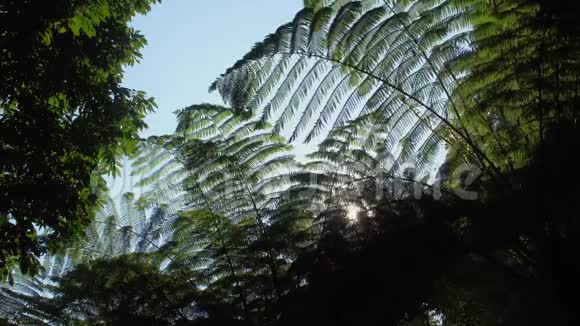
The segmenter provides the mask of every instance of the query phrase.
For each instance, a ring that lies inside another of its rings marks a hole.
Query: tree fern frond
[[[427,1],[345,1],[323,9],[315,6],[298,13],[293,22],[281,27],[225,72],[213,85],[212,90],[218,90],[226,102],[254,115],[265,98],[271,97],[270,102],[262,104],[263,112],[257,119],[274,123],[274,131],[288,136],[291,141],[302,139],[309,142],[334,129],[353,124],[361,116],[378,117],[375,113],[382,112],[395,118],[380,121],[392,122],[384,127],[390,132],[389,141],[392,150],[404,146],[402,158],[412,158],[421,147],[421,139],[431,138],[428,133],[447,134],[442,128],[449,128],[475,147],[461,126],[461,118],[455,108],[453,118],[448,113],[456,106],[452,94],[461,71],[450,72],[450,63],[462,56],[471,39],[472,30],[469,19],[478,3],[458,3],[442,0]],[[263,64],[279,56],[295,58],[289,69],[271,76],[251,79],[247,76],[274,70]],[[277,80],[265,88],[261,87],[271,77]],[[421,124],[434,124],[433,120],[440,120],[435,129]],[[243,96],[231,96],[232,92],[245,92]],[[239,88],[239,84],[255,84],[251,87]],[[269,95],[255,91],[269,89]],[[458,127],[454,126],[453,119],[457,121]]]

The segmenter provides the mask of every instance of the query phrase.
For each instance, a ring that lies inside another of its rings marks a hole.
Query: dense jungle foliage
[[[138,140],[144,116],[155,104],[141,92],[121,88],[122,67],[136,61],[145,39],[126,25],[134,14],[147,12],[155,1],[64,1],[56,12],[37,1],[0,1],[0,274],[6,283],[0,290],[0,323],[22,325],[403,325],[407,326],[520,325],[578,325],[576,306],[580,280],[579,185],[574,181],[575,149],[580,148],[579,108],[580,36],[575,7],[564,0],[309,0],[291,22],[279,27],[218,77],[209,90],[220,94],[226,105],[198,104],[175,111],[178,126],[173,134]],[[130,158],[132,173],[145,194],[124,193],[119,199],[108,194],[102,175],[116,171],[123,154]],[[295,151],[304,143],[316,144],[316,150],[303,159]]]

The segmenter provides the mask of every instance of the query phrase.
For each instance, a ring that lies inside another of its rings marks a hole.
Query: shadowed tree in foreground
[[[58,1],[54,2],[1,0],[0,5],[0,251],[0,279],[5,282],[16,265],[25,273],[35,274],[38,270],[36,257],[50,250],[59,250],[72,240],[78,238],[92,219],[99,204],[96,191],[104,183],[100,178],[103,173],[117,173],[119,154],[128,150],[138,138],[138,131],[146,127],[142,119],[154,108],[154,103],[141,92],[121,87],[124,67],[134,64],[140,57],[139,51],[146,42],[143,36],[127,25],[134,15],[146,13],[156,0],[124,1]]]

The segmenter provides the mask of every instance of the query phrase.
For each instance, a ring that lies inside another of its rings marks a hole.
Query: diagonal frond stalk
[[[478,158],[489,165],[489,166],[498,177],[504,179],[502,174],[499,170],[486,154],[474,143],[468,133],[464,133],[452,124],[451,121],[444,117],[431,107],[413,95],[408,93],[408,92],[387,80],[373,73],[360,68],[354,65],[344,62],[340,60],[310,53],[284,53],[287,55],[297,54],[298,55],[315,57],[319,59],[326,60],[347,67],[376,79],[384,84],[400,93],[431,113],[443,123],[459,137],[464,140],[467,144],[475,153]]]

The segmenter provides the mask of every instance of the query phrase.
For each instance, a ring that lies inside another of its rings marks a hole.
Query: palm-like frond
[[[293,22],[285,25],[259,43],[242,59],[224,73],[210,88],[219,92],[228,104],[249,114],[255,114],[262,122],[272,122],[275,129],[292,140],[314,141],[333,129],[351,125],[354,120],[379,128],[385,137],[382,141],[389,152],[399,152],[401,161],[412,160],[419,164],[427,162],[416,157],[416,153],[425,148],[436,149],[446,138],[448,132],[455,133],[455,137],[469,139],[462,126],[462,120],[452,95],[457,79],[456,75],[466,72],[453,70],[451,63],[469,49],[472,34],[470,19],[471,1],[460,2],[440,0],[426,1],[335,1],[331,6],[315,11],[307,8],[297,14]]]
[[[140,171],[151,170],[144,178],[152,188],[142,196],[144,202],[152,206],[163,204],[173,207],[175,214],[168,221],[168,229],[175,227],[173,255],[173,264],[186,264],[199,272],[199,279],[215,290],[216,286],[231,292],[243,306],[247,300],[244,289],[255,283],[252,279],[266,275],[276,284],[277,270],[276,256],[271,247],[250,251],[254,244],[263,241],[274,210],[283,191],[293,184],[290,175],[297,167],[291,154],[291,146],[281,137],[271,132],[257,121],[245,119],[226,108],[210,105],[195,105],[177,112],[178,124],[176,133],[162,142],[143,144],[136,156],[135,170]],[[269,297],[273,294],[267,292],[260,292]]]
[[[210,204],[211,211],[234,220],[239,217],[250,214],[256,214],[254,206],[259,207],[269,200],[268,194],[288,183],[286,175],[294,166],[289,145],[281,138],[263,129],[254,121],[247,121],[235,115],[231,110],[209,105],[201,105],[187,108],[178,113],[178,127],[175,135],[155,144],[151,142],[144,143],[138,152],[134,167],[139,174],[149,168],[152,170],[141,179],[139,185],[154,185],[144,195],[142,199],[148,205],[167,204],[174,213],[186,208],[207,210]],[[161,138],[155,138],[151,140],[157,142]]]

